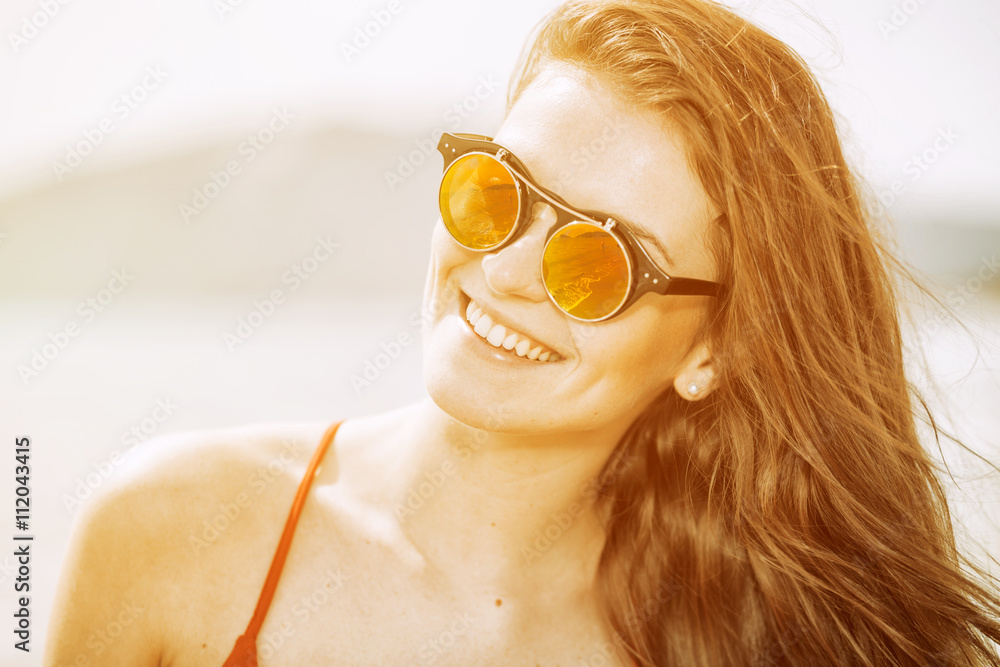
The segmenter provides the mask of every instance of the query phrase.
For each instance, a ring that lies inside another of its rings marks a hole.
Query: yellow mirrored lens
[[[626,252],[615,237],[596,225],[580,222],[567,225],[559,230],[550,238],[543,253],[542,266],[543,281],[555,301],[563,310],[576,317],[588,320],[598,320],[615,311],[625,299],[628,292],[630,273]]]
[[[487,249],[500,243],[509,235],[517,220],[519,204],[517,187],[512,174],[504,165],[490,155],[472,154],[457,159],[446,172],[440,188],[439,201],[443,222],[458,242],[472,249]]]

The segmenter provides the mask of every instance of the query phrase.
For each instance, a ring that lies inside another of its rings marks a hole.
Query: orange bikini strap
[[[307,496],[317,469],[338,428],[343,423],[343,419],[328,427],[310,462],[302,482],[299,487],[289,514],[256,608],[245,634],[253,638],[257,636],[274,595],[294,532],[298,518]]]

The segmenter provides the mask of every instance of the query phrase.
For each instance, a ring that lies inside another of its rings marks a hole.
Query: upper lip
[[[490,317],[494,324],[499,324],[503,326],[510,332],[514,332],[526,336],[536,343],[543,345],[547,348],[556,352],[565,359],[567,356],[563,351],[545,341],[542,337],[537,336],[533,331],[525,327],[515,324],[507,324],[513,320],[502,315],[499,317],[495,315],[492,306],[485,305],[482,300],[465,292],[465,296],[475,302],[478,307],[487,315]],[[461,314],[465,316],[464,310]]]

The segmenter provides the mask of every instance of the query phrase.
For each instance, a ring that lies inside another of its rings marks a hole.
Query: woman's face
[[[432,400],[455,418],[474,427],[513,433],[600,428],[616,420],[630,422],[671,383],[681,388],[710,376],[705,346],[692,347],[695,330],[707,313],[709,297],[643,295],[631,307],[610,320],[591,324],[570,319],[550,301],[543,286],[540,265],[545,235],[557,217],[547,204],[536,204],[523,236],[496,252],[477,253],[464,248],[451,237],[439,217],[433,233],[431,262],[425,288],[424,379]],[[667,249],[675,263],[671,265],[649,240],[638,239],[657,265],[668,275],[714,280],[717,274],[707,251],[707,228],[717,213],[686,162],[681,139],[647,116],[619,105],[611,92],[582,70],[561,64],[547,67],[522,94],[493,139],[520,158],[537,182],[578,208],[599,211],[631,220],[650,231]],[[558,361],[540,361],[494,345],[475,332],[466,316],[470,298],[496,322],[561,355]]]

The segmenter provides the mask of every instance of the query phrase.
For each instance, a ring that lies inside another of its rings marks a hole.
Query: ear
[[[685,358],[680,371],[674,378],[674,388],[681,397],[691,401],[700,400],[709,394],[712,390],[716,372],[712,362],[712,355],[706,342],[698,342]]]

